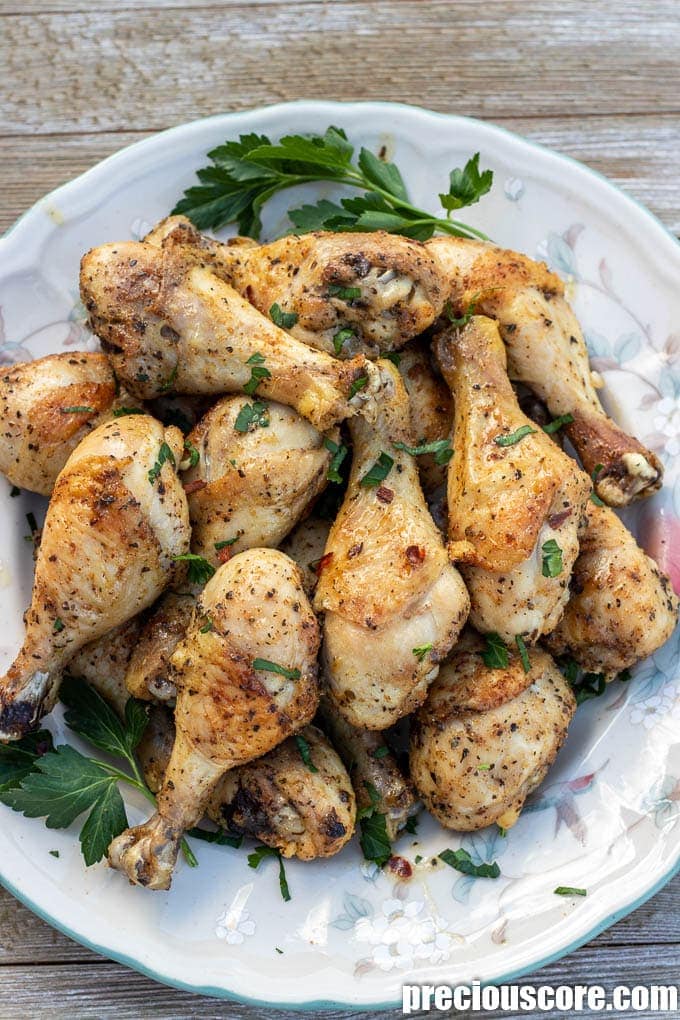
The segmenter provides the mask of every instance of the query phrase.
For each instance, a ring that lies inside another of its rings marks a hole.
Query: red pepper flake
[[[414,567],[423,563],[426,557],[426,550],[421,547],[415,545],[411,545],[405,550],[405,554],[408,561]]]
[[[412,876],[412,868],[410,862],[406,859],[400,856],[391,856],[388,862],[388,866],[393,873],[400,879],[410,879]]]
[[[228,562],[232,555],[232,550],[230,544],[217,550],[217,558],[220,564],[224,564]]]
[[[562,511],[548,516],[547,521],[548,524],[551,528],[556,529],[562,525],[571,515],[572,511],[572,507],[570,507]]]
[[[322,572],[330,563],[333,558],[333,552],[327,553],[318,560],[314,567],[316,574],[320,577]]]
[[[362,552],[363,548],[363,542],[354,545],[349,549],[348,554],[348,558],[353,558],[357,556]]]
[[[207,486],[207,482],[201,479],[197,479],[184,485],[184,490],[187,495],[200,491]]]
[[[379,501],[384,504],[390,504],[394,497],[394,491],[386,487],[381,485],[376,492],[376,496]]]

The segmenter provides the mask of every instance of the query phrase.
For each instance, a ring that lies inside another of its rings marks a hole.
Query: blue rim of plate
[[[177,125],[124,147],[70,181],[47,193],[17,219],[0,238],[0,242],[8,240],[20,224],[45,203],[66,193],[76,185],[116,163],[123,155],[149,147],[161,137],[167,137],[186,128],[263,112],[278,113],[285,117],[286,112],[302,105],[333,111],[352,110],[401,111],[422,114],[449,122],[462,121],[480,126],[491,135],[496,134],[568,163],[607,186],[647,219],[680,249],[680,240],[648,209],[602,174],[574,158],[526,138],[495,124],[473,118],[447,114],[412,105],[392,102],[359,102],[347,103],[327,101],[298,100],[293,102],[267,105],[226,114],[222,113]],[[343,1008],[353,1012],[399,1009],[403,1003],[397,1001],[364,1004],[337,1000],[310,1000],[299,1003],[279,1002],[238,995],[222,987],[200,986],[162,975],[126,954],[110,950],[77,933],[51,916],[0,874],[0,884],[35,915],[84,947],[115,962],[122,964],[166,986],[192,993],[254,1006],[303,1012]],[[680,847],[678,858],[670,868],[651,888],[618,910],[606,916],[581,937],[549,955],[487,983],[497,985],[510,983],[567,956],[631,913],[655,895],[680,872]],[[404,984],[410,975],[404,974]]]

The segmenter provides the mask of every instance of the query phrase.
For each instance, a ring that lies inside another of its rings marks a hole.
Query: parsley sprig
[[[387,831],[385,814],[376,810],[381,801],[381,797],[375,786],[365,780],[364,784],[370,799],[370,804],[358,810],[357,815],[361,830],[360,845],[365,859],[374,862],[378,867],[382,867],[392,857],[392,848]]]
[[[275,194],[301,184],[324,181],[360,190],[363,194],[342,198],[338,203],[325,199],[290,210],[288,214],[295,230],[366,231],[384,230],[423,240],[437,232],[457,236],[487,239],[481,231],[451,217],[452,212],[475,203],[490,190],[493,180],[492,170],[479,170],[479,152],[471,157],[463,167],[450,172],[448,192],[440,193],[439,198],[446,215],[438,217],[411,204],[401,173],[395,164],[380,159],[363,146],[354,162],[355,151],[343,129],[331,126],[322,134],[287,135],[274,144],[267,136],[253,133],[226,142],[207,153],[211,164],[196,171],[200,184],[187,189],[172,213],[187,215],[199,229],[214,229],[236,222],[240,232],[258,239],[262,230],[261,214],[264,206]]]
[[[96,691],[80,680],[65,675],[59,696],[66,707],[65,720],[71,729],[101,751],[124,762],[123,768],[109,761],[87,756],[69,745],[54,746],[50,734],[46,731],[30,734],[17,743],[0,747],[0,801],[29,818],[45,818],[46,827],[56,829],[66,828],[87,813],[79,837],[83,856],[88,867],[104,857],[111,841],[129,826],[118,783],[123,783],[135,789],[154,805],[157,801],[145,783],[135,756],[135,751],[145,731],[148,720],[145,705],[131,697],[126,704],[124,720],[120,719]],[[183,843],[184,856],[193,867],[198,863],[188,845]]]

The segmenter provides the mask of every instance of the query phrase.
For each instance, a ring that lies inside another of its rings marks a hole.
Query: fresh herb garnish
[[[386,452],[382,452],[376,462],[360,480],[360,486],[366,488],[372,488],[376,487],[382,483],[389,473],[395,461]]]
[[[481,652],[482,658],[486,666],[490,668],[507,668],[509,661],[509,655],[506,645],[497,633],[492,632],[485,635],[485,649]]]
[[[412,815],[408,818],[403,830],[408,833],[413,835],[417,834],[418,823],[418,819],[417,815]]]
[[[53,633],[56,634],[62,632],[65,628],[63,621],[60,617],[57,617],[54,622],[53,627]]]
[[[466,875],[482,878],[498,878],[500,874],[500,869],[497,862],[475,865],[468,851],[461,848],[456,850],[447,849],[438,854],[438,857],[448,865]]]
[[[219,541],[214,543],[214,547],[216,551],[219,551],[230,546],[234,545],[238,540],[238,536],[228,539]]]
[[[395,164],[381,160],[366,148],[361,148],[357,161],[353,163],[354,149],[341,128],[329,127],[324,134],[291,135],[273,144],[267,136],[251,133],[225,143],[207,153],[212,164],[197,171],[200,184],[187,190],[172,212],[187,215],[199,229],[217,228],[236,221],[240,233],[259,238],[262,229],[261,212],[267,201],[280,191],[311,181],[327,181],[363,190],[363,194],[342,199],[337,203],[326,199],[288,211],[291,221],[298,232],[321,230],[341,231],[346,230],[371,231],[381,229],[426,241],[436,231],[457,236],[486,238],[481,232],[450,217],[453,210],[474,204],[491,189],[493,177],[491,170],[479,171],[479,154],[475,154],[464,167],[451,171],[448,191],[439,197],[447,216],[440,218],[411,205],[400,171]]]
[[[270,317],[274,324],[285,330],[292,328],[298,321],[299,316],[295,313],[284,312],[281,308],[278,303],[273,303],[269,312]]]
[[[442,439],[413,447],[399,441],[393,443],[395,449],[402,450],[414,457],[427,454],[434,454],[435,463],[442,465],[446,464],[451,459],[453,452],[448,439]]]
[[[527,649],[524,641],[521,635],[517,634],[515,638],[515,641],[524,672],[527,673],[531,670],[531,665]]]
[[[339,470],[348,452],[348,448],[343,444],[337,444],[327,436],[324,440],[324,447],[333,455],[327,473],[327,480],[338,484],[342,484],[343,480]]]
[[[178,371],[178,365],[176,364],[173,369],[169,377],[160,385],[159,389],[159,393],[167,393],[172,390],[177,377]]]
[[[176,465],[174,455],[171,449],[167,443],[163,441],[160,446],[157,460],[148,472],[148,479],[151,484],[154,484],[160,475],[163,464],[169,462],[174,468]]]
[[[207,616],[204,618],[204,622],[200,629],[200,633],[210,633],[213,629],[213,621],[211,617]]]
[[[252,663],[252,669],[275,673],[291,680],[298,680],[301,676],[301,672],[298,668],[290,669],[285,667],[277,663],[261,658],[255,658]]]
[[[52,856],[58,859],[60,856],[60,852],[57,850],[50,850],[49,853]]]
[[[595,486],[599,475],[603,468],[603,464],[597,464],[591,474],[591,479],[593,482],[593,488],[590,495],[590,498],[593,504],[597,506],[604,506],[605,504],[603,500],[599,496],[595,490]]]
[[[226,845],[238,850],[243,842],[243,835],[233,835],[223,830],[210,831],[196,827],[186,831],[186,835],[200,840],[218,845]]]
[[[247,360],[246,364],[251,366],[251,375],[250,379],[243,387],[243,391],[250,396],[253,396],[259,385],[262,380],[271,378],[271,373],[264,365],[265,359],[263,355],[256,352]]]
[[[372,752],[372,756],[376,759],[380,759],[386,757],[390,753],[389,748],[385,745],[381,745]]]
[[[25,514],[29,529],[29,534],[23,537],[26,542],[31,542],[35,545],[39,538],[40,533],[35,516],[32,511]]]
[[[355,335],[355,330],[350,327],[344,327],[337,332],[333,337],[333,343],[336,356],[340,354],[345,343]]]
[[[372,814],[377,806],[381,801],[381,797],[375,785],[369,781],[364,781],[363,785],[368,794],[370,803],[366,806],[362,807],[357,810],[357,819],[359,820]]]
[[[386,816],[382,813],[374,811],[369,815],[365,816],[360,819],[361,834],[360,839],[360,845],[365,859],[374,862],[378,867],[382,867],[391,858],[392,850],[386,826]]]
[[[291,897],[288,885],[283,862],[280,852],[276,849],[265,845],[261,845],[248,855],[248,865],[250,868],[257,869],[262,860],[268,857],[273,857],[278,858],[279,866],[279,883],[282,899],[287,902],[291,900]]]
[[[431,651],[433,646],[432,643],[429,643],[424,645],[415,647],[412,650],[413,653],[418,660],[422,662],[426,654]]]
[[[468,324],[475,313],[476,304],[481,294],[475,294],[470,301],[465,311],[461,317],[456,317],[453,312],[449,303],[447,302],[444,308],[444,312],[450,324],[458,328],[461,328]]]
[[[90,406],[82,405],[73,406],[64,408],[61,408],[61,413],[66,414],[79,414],[84,413],[91,414],[95,413],[95,409]]]
[[[239,411],[234,423],[234,430],[241,433],[246,433],[253,427],[267,428],[270,424],[270,415],[268,405],[261,401],[254,401],[252,405],[247,403],[243,405]]]
[[[478,772],[479,771],[490,771],[492,767],[490,763],[480,763],[477,767]]]
[[[562,550],[554,538],[544,542],[541,548],[542,556],[542,576],[552,578],[559,576],[563,570],[563,561]]]
[[[21,494],[21,489],[14,485],[12,485],[10,492],[10,496],[11,498],[15,498]]]
[[[301,758],[303,762],[311,773],[318,773],[318,768],[313,763],[311,757],[311,753],[308,741],[300,734],[296,734],[295,739]]]
[[[189,468],[193,468],[196,467],[200,459],[200,455],[198,449],[187,439],[185,439],[184,446],[184,452],[188,454],[189,462]]]
[[[171,557],[176,562],[186,562],[188,565],[187,578],[190,583],[198,585],[204,585],[212,578],[215,573],[215,568],[205,558],[196,554],[188,553]]]
[[[366,386],[368,382],[368,376],[361,376],[355,380],[351,384],[349,394],[350,399],[352,398]]]
[[[401,356],[399,352],[395,351],[389,351],[382,354],[382,358],[386,359],[393,363],[395,367],[399,367],[401,360]]]
[[[336,297],[344,301],[351,302],[360,298],[361,296],[361,287],[349,287],[337,285],[330,285],[328,288],[328,295],[332,297]]]
[[[103,858],[111,841],[129,826],[118,784],[123,782],[133,787],[155,805],[155,798],[145,785],[134,754],[148,722],[145,705],[131,698],[126,704],[124,720],[120,719],[94,689],[67,674],[62,681],[60,696],[66,707],[65,718],[69,728],[104,752],[124,760],[130,771],[124,771],[111,763],[88,757],[68,745],[53,747],[50,735],[45,731],[30,735],[0,751],[0,801],[29,817],[45,817],[48,828],[67,828],[80,816],[88,812],[80,833],[81,851],[88,867]],[[183,848],[188,862],[194,866],[198,862],[184,841]]]
[[[143,409],[124,406],[122,406],[113,410],[113,417],[116,418],[133,415],[142,415],[146,413]]]
[[[537,430],[528,425],[523,425],[514,432],[509,434],[502,434],[495,437],[494,440],[495,444],[501,447],[508,447],[516,444],[521,441],[524,437],[537,431]]]
[[[587,890],[583,888],[569,887],[563,886],[559,886],[554,889],[554,894],[562,896],[587,896]]]
[[[573,415],[567,413],[556,418],[546,425],[542,426],[544,432],[551,434],[555,433],[564,426],[573,423],[574,419]]]

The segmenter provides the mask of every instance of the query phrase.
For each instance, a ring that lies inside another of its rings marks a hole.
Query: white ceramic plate
[[[103,864],[85,870],[74,831],[53,832],[0,806],[0,880],[36,913],[77,940],[162,981],[204,993],[254,1002],[319,1009],[332,1004],[370,1007],[400,1003],[402,982],[496,981],[527,972],[577,947],[651,895],[676,871],[680,858],[680,748],[676,734],[680,718],[678,635],[637,670],[631,684],[613,684],[604,697],[580,708],[566,744],[549,776],[506,839],[493,828],[459,839],[423,816],[418,835],[400,838],[397,853],[425,859],[407,883],[364,864],[355,844],[327,863],[287,864],[292,901],[281,901],[274,860],[254,872],[246,866],[246,851],[196,844],[200,867],[193,872],[181,862],[170,893],[154,893],[131,887]],[[572,295],[595,361],[606,382],[605,401],[618,419],[666,458],[667,483],[663,493],[628,518],[679,582],[680,562],[671,563],[670,538],[680,560],[680,479],[671,462],[680,449],[680,335],[672,333],[680,318],[680,247],[651,215],[587,168],[487,124],[390,104],[342,104],[302,102],[204,120],[173,129],[124,150],[41,201],[0,242],[0,363],[29,359],[56,350],[94,348],[78,299],[78,262],[85,249],[106,241],[138,236],[168,212],[212,146],[241,132],[290,133],[342,125],[354,143],[387,148],[402,169],[415,203],[433,209],[452,169],[477,150],[496,174],[493,192],[465,215],[500,243],[540,257],[572,281]],[[42,507],[38,499],[9,499],[0,481],[0,666],[7,666],[20,644],[22,612],[29,599],[32,569],[24,512]],[[428,859],[447,846],[465,846],[476,861],[498,860],[503,875],[496,881],[468,878]],[[270,211],[264,226],[271,236],[284,228],[284,210],[301,196],[288,194]],[[588,887],[588,898],[563,899],[552,892],[557,885]],[[143,803],[127,801],[132,822],[146,816]],[[67,738],[58,711],[49,723],[60,741]],[[332,194],[331,186],[318,186],[309,193]]]

